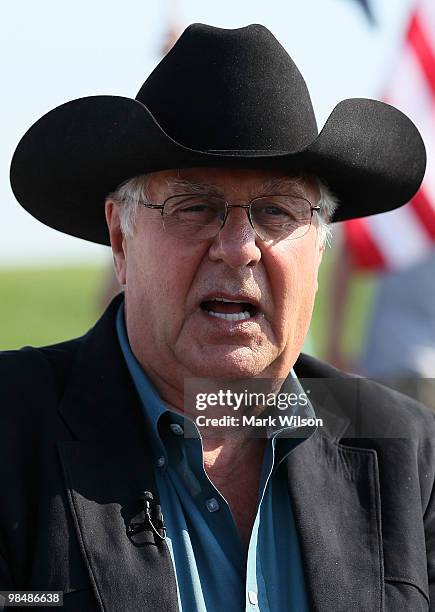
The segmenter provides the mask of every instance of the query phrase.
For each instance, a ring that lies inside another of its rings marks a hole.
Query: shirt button
[[[174,434],[179,435],[183,435],[184,431],[183,427],[176,423],[171,423],[170,426],[170,428]]]
[[[249,602],[253,605],[257,605],[258,603],[258,598],[256,592],[252,591],[248,591],[248,596]]]
[[[160,467],[164,467],[166,462],[164,456],[160,456],[157,461],[157,466]]]
[[[206,506],[209,512],[216,512],[218,509],[219,511],[219,505],[218,501],[214,498],[211,498],[206,501]]]

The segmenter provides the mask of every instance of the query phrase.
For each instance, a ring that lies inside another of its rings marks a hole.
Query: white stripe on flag
[[[420,122],[424,121],[427,117],[432,115],[432,111],[434,104],[434,98],[421,67],[419,60],[411,46],[407,44],[394,78],[389,85],[386,96],[388,102],[397,107],[411,118],[415,123],[419,129],[430,127],[430,132],[433,134],[435,130],[434,126],[421,126]],[[425,138],[429,135],[424,132]]]
[[[386,262],[386,267],[392,270],[412,265],[431,252],[433,248],[433,243],[426,233],[410,207],[406,206],[389,212],[372,216],[366,219],[367,226],[373,237]]]
[[[423,187],[427,201],[431,208],[435,210],[435,159],[433,155],[431,160],[428,154],[428,164],[426,172],[424,179]]]
[[[418,17],[420,25],[426,41],[432,50],[432,51],[435,56],[435,5],[434,0],[425,0],[420,4],[418,11]]]

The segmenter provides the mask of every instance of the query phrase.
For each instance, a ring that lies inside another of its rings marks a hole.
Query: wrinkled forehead
[[[239,198],[251,198],[261,195],[285,193],[299,193],[303,195],[311,195],[316,191],[317,185],[316,177],[307,174],[295,175],[280,170],[262,169],[197,168],[186,168],[188,169],[169,170],[152,173],[148,175],[148,191],[153,199],[161,199],[177,193],[183,193],[192,191],[196,193],[210,193],[230,199]]]

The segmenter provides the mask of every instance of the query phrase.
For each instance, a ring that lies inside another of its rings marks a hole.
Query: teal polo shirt
[[[117,331],[121,348],[141,402],[154,460],[155,477],[167,531],[167,542],[175,570],[180,612],[234,612],[244,610],[251,612],[309,612],[309,604],[304,577],[304,571],[288,487],[285,459],[298,443],[304,443],[305,439],[281,437],[287,429],[271,432],[266,444],[258,497],[258,505],[247,554],[243,546],[235,523],[227,502],[210,480],[204,470],[201,435],[196,425],[192,423],[197,432],[197,438],[184,437],[184,417],[166,406],[149,380],[131,350],[125,327],[123,303],[117,315]],[[305,416],[315,417],[313,407],[308,403]],[[290,376],[297,378],[293,371]]]

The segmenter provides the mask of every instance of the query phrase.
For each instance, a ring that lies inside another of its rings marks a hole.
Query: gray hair
[[[330,221],[339,203],[337,198],[323,181],[316,177],[318,188],[319,188],[320,196],[318,203],[320,207],[320,211],[314,211],[314,220],[318,230],[318,239],[321,246],[331,246],[332,229],[331,226]]]
[[[107,195],[106,200],[113,200],[120,209],[120,220],[121,230],[124,236],[129,237],[133,235],[138,211],[139,207],[142,202],[150,202],[148,186],[150,174],[144,174],[131,178],[123,183],[113,192]],[[318,239],[321,245],[330,245],[331,231],[330,220],[338,204],[338,200],[331,192],[326,184],[316,177],[316,179],[320,194],[320,198],[317,204],[321,207],[320,211],[314,211],[314,222],[318,230]],[[292,177],[292,181],[300,184],[303,179],[303,177]],[[180,186],[185,185],[184,181],[174,181]]]

